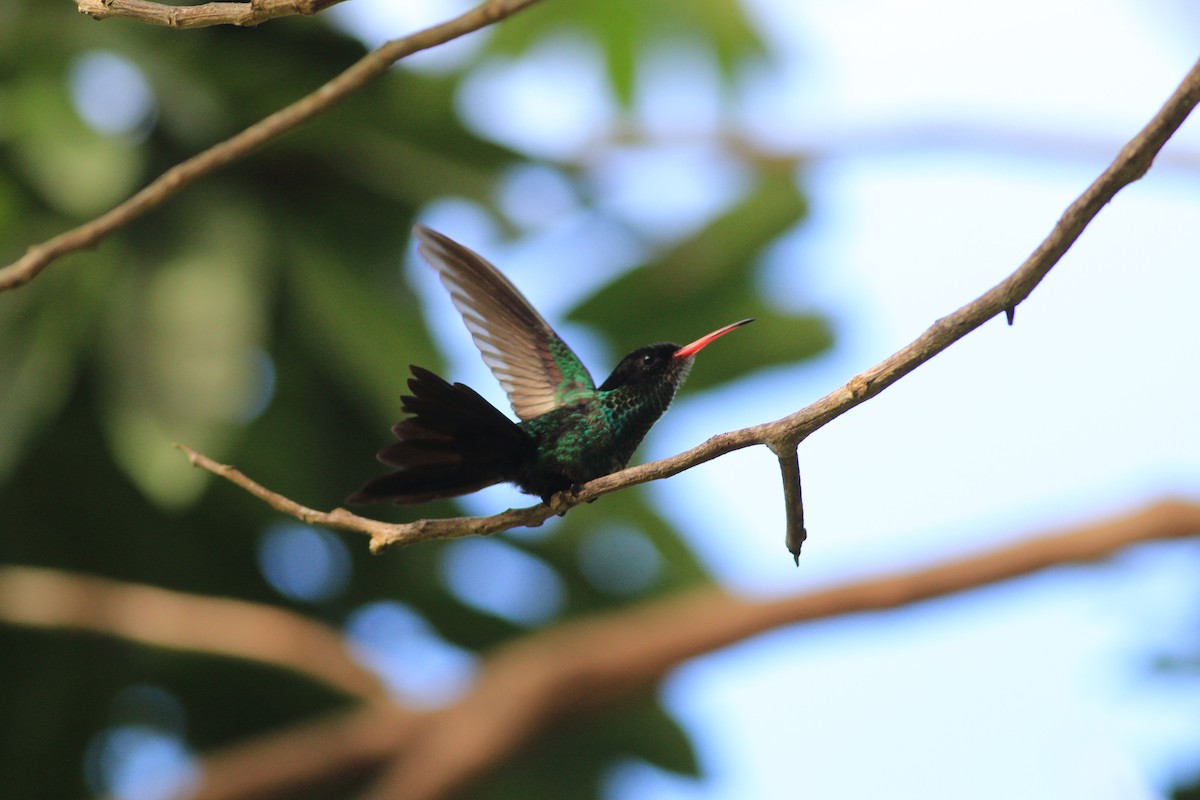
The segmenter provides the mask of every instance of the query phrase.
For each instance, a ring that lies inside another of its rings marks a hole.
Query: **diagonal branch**
[[[286,610],[241,600],[203,596],[162,588],[44,568],[0,566],[0,622],[36,628],[65,629],[104,634],[151,646],[255,661],[301,674],[359,699],[377,700],[388,694],[385,685],[352,657],[338,631]]]
[[[255,149],[314,118],[385,73],[392,64],[409,55],[444,43],[499,21],[537,2],[533,0],[487,0],[475,8],[449,21],[384,44],[314,91],[229,138],[174,166],[125,201],[92,220],[41,243],[30,246],[23,257],[0,269],[0,292],[25,285],[60,257],[96,244],[112,233],[156,207],[204,176],[246,155]]]
[[[457,794],[556,723],[609,707],[654,685],[683,662],[781,626],[857,613],[887,610],[968,591],[1065,564],[1094,562],[1144,542],[1187,538],[1200,534],[1200,503],[1165,500],[1113,518],[1052,532],[963,558],[771,600],[747,600],[713,587],[703,587],[627,609],[583,618],[528,635],[495,651],[487,658],[476,684],[452,707],[406,716],[387,703],[373,703],[212,753],[204,759],[205,782],[191,800],[230,800],[280,795],[286,790],[387,763],[369,799],[435,800]]]
[[[366,704],[349,711],[339,711],[225,747],[208,754],[202,762],[202,783],[199,787],[191,786],[171,800],[249,800],[253,798],[285,798],[293,795],[287,790],[310,785],[328,785],[340,778],[357,775],[366,769],[376,768],[408,745],[425,715],[415,714],[387,700]],[[110,796],[102,800],[120,800]]]
[[[293,15],[313,15],[343,0],[244,0],[236,2],[211,2],[188,6],[176,6],[145,0],[75,0],[79,12],[98,20],[114,17],[132,18],[150,24],[178,28],[194,28],[218,25],[253,26],[275,18]]]
[[[231,467],[221,465],[179,444],[193,464],[230,480],[281,511],[306,521],[369,534],[373,552],[392,544],[402,545],[424,540],[491,534],[519,526],[537,527],[550,516],[619,489],[671,476],[733,451],[764,444],[777,453],[792,450],[811,433],[879,393],[997,315],[1005,313],[1011,323],[1017,305],[1027,297],[1079,237],[1088,224],[1121,189],[1145,175],[1155,157],[1200,100],[1200,64],[1199,60],[1160,111],[1120,152],[1107,169],[1068,208],[1047,237],[1015,272],[984,294],[936,322],[908,346],[855,377],[844,386],[803,409],[775,421],[716,435],[707,441],[675,456],[626,469],[588,482],[576,493],[560,493],[550,503],[506,511],[493,516],[419,520],[411,523],[391,524],[368,519],[339,508],[330,513],[311,510],[260,486]]]

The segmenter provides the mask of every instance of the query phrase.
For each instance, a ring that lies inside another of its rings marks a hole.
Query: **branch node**
[[[869,381],[861,373],[851,378],[845,386],[854,400],[860,400],[866,396],[870,387]]]

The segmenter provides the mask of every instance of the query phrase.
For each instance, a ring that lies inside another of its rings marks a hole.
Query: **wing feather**
[[[479,255],[442,234],[417,224],[414,228],[421,254],[439,274],[485,362],[504,389],[516,414],[524,421],[558,408],[579,392],[594,390],[594,382],[584,366],[544,319],[505,276]]]

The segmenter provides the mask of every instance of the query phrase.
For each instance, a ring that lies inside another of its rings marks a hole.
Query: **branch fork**
[[[874,396],[1001,312],[1012,326],[1016,310],[1116,193],[1146,173],[1157,154],[1200,100],[1200,65],[1198,61],[1160,111],[1120,152],[1112,163],[1063,214],[1049,235],[1009,277],[973,301],[937,321],[909,345],[873,367],[851,378],[843,387],[803,409],[775,421],[719,435],[672,458],[637,466],[591,481],[576,493],[560,494],[546,504],[506,511],[489,517],[467,517],[397,524],[378,522],[338,508],[328,513],[309,508],[260,486],[231,466],[221,465],[181,444],[193,465],[227,478],[278,510],[306,522],[370,534],[372,552],[390,545],[429,539],[491,534],[517,526],[538,526],[549,517],[617,489],[670,476],[740,448],[766,444],[779,460],[786,505],[788,550],[797,558],[805,536],[796,447],[806,436]],[[198,179],[320,115],[385,72],[397,60],[487,26],[532,5],[538,0],[487,0],[466,13],[445,23],[381,45],[322,87],[224,141],[171,168],[127,200],[89,222],[27,249],[24,256],[0,270],[0,293],[26,284],[60,257],[95,244],[157,206]],[[248,3],[213,2],[195,6],[168,6],[148,0],[76,0],[79,10],[97,16],[121,15],[177,26],[238,22],[228,16],[204,16],[215,10],[246,12],[257,21],[286,13],[314,13],[340,0],[253,0]]]
[[[340,508],[328,513],[310,509],[262,487],[231,467],[220,465],[182,445],[177,445],[196,465],[229,479],[278,510],[308,522],[370,534],[373,553],[387,546],[433,539],[492,534],[515,527],[539,525],[551,516],[618,489],[670,476],[733,451],[756,445],[768,446],[779,460],[786,504],[788,549],[797,560],[805,535],[796,446],[808,435],[880,392],[1002,312],[1011,325],[1017,304],[1023,302],[1118,191],[1144,175],[1154,158],[1200,100],[1200,62],[1196,63],[1161,110],[1122,150],[1106,170],[1066,210],[1049,235],[1011,275],[973,301],[939,319],[910,344],[874,366],[851,378],[845,385],[803,409],[774,421],[717,435],[702,444],[673,457],[632,467],[586,483],[575,493],[559,493],[549,505],[541,504],[485,517],[465,517],[394,524],[364,518]]]

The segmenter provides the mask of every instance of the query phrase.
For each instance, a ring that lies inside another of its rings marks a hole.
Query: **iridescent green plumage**
[[[585,366],[544,319],[496,268],[473,252],[441,234],[416,225],[419,250],[438,273],[486,362],[505,390],[521,423],[514,423],[467,386],[448,383],[427,370],[413,366],[409,387],[413,394],[402,397],[402,410],[412,415],[392,428],[398,441],[379,452],[379,459],[398,469],[370,482],[348,500],[352,503],[388,499],[405,505],[468,493],[495,483],[509,482],[548,501],[553,494],[623,468],[652,425],[665,412],[692,365],[695,354],[713,340],[751,320],[728,325],[682,348],[669,342],[641,348],[626,356],[603,384],[597,388]]]
[[[553,493],[624,468],[651,427],[666,410],[691,366],[691,359],[672,359],[679,346],[666,343],[640,349],[624,359],[606,384],[593,392],[533,419],[520,423],[519,427],[533,438],[537,454],[530,469],[517,482],[525,491],[545,497]]]

